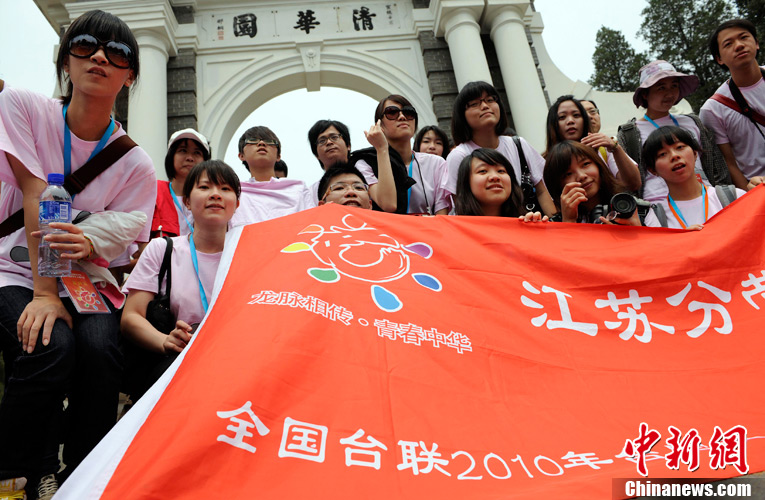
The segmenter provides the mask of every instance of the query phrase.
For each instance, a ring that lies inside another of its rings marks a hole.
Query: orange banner
[[[765,260],[762,229],[765,225],[765,188],[758,188],[711,220],[702,231],[549,223],[530,224],[487,217],[406,217],[329,205],[245,228],[217,301],[164,393],[139,429],[110,478],[101,498],[407,498],[611,498],[613,478],[731,477],[765,470],[765,335]]]

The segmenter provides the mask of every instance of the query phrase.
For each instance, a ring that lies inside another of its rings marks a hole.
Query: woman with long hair
[[[562,222],[605,222],[596,209],[609,204],[613,195],[626,190],[613,175],[599,153],[594,149],[577,141],[565,140],[556,144],[547,154],[544,176],[545,182],[560,214]],[[641,225],[636,213],[630,224]]]
[[[463,159],[459,167],[455,200],[455,215],[517,217],[522,215],[523,209],[523,194],[520,187],[512,174],[512,168],[505,156],[495,150],[488,148],[480,148],[473,151]]]
[[[590,133],[590,123],[588,114],[580,101],[571,95],[565,95],[558,98],[553,104],[548,111],[546,126],[547,143],[544,155],[546,159],[555,145],[566,140],[579,142],[597,151],[607,165],[612,174],[629,190],[634,191],[639,189],[641,185],[640,173],[636,164],[627,154],[616,139],[599,132],[595,133]]]
[[[481,148],[494,149],[506,157],[512,167],[512,171],[517,183],[521,183],[522,178],[521,157],[519,149],[511,137],[503,135],[508,126],[507,116],[496,89],[488,83],[481,81],[467,83],[455,99],[452,116],[452,135],[456,146],[447,156],[447,164],[449,175],[448,190],[456,196],[458,171],[461,163],[472,151]],[[530,179],[543,212],[551,216],[556,211],[542,179],[545,160],[522,138],[518,139],[530,172]]]

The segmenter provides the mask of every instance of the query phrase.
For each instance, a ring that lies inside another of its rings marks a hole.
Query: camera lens
[[[617,218],[627,219],[631,217],[637,208],[637,203],[634,197],[628,193],[618,193],[613,196],[610,202],[611,210],[615,211]]]

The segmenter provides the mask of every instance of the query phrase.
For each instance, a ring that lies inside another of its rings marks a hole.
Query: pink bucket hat
[[[662,60],[656,60],[644,66],[640,69],[640,74],[639,85],[633,95],[633,102],[636,107],[647,107],[646,99],[642,95],[642,90],[649,88],[664,78],[675,77],[679,79],[680,94],[677,102],[694,92],[699,87],[699,79],[694,75],[689,75],[678,72],[669,62]]]

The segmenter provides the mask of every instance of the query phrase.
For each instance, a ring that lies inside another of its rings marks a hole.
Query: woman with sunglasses
[[[64,442],[63,459],[67,476],[115,423],[122,363],[118,342],[120,326],[114,309],[122,306],[123,296],[101,291],[110,314],[80,314],[55,278],[40,277],[37,271],[39,236],[38,225],[39,201],[49,173],[70,174],[88,161],[89,157],[126,133],[110,115],[119,91],[134,84],[139,74],[138,44],[128,26],[116,16],[100,11],[90,11],[77,18],[68,28],[61,41],[56,65],[59,82],[67,94],[56,100],[19,89],[7,88],[0,94],[0,179],[4,184],[0,198],[0,220],[4,220],[23,206],[23,227],[0,239],[0,347],[4,351],[8,381],[0,408],[0,479],[25,475],[31,488],[37,487],[39,498],[50,498],[57,488],[55,473],[59,470],[58,451],[61,436]],[[151,159],[140,147],[133,147],[73,198],[73,211],[99,212],[108,210],[121,212],[142,211],[150,221],[156,194],[156,178]],[[97,249],[76,224],[58,223],[50,225],[61,232],[45,236],[53,248],[72,261],[98,259]],[[63,429],[62,401],[68,397],[67,428]],[[148,241],[150,227],[148,222],[137,241]],[[28,261],[15,247],[28,248]],[[112,266],[124,264],[119,259],[107,264]]]
[[[360,150],[352,153],[352,161],[364,175],[370,187],[369,192],[373,201],[385,211],[403,214],[421,214],[436,215],[448,213],[451,205],[449,193],[445,190],[446,180],[446,169],[444,160],[438,156],[413,151],[411,145],[417,126],[417,114],[415,109],[405,97],[398,95],[390,95],[380,101],[375,111],[375,122],[389,146],[388,154],[390,169],[390,174],[383,158],[380,157],[380,148]],[[392,193],[393,199],[389,198]]]
[[[448,189],[453,195],[457,195],[457,181],[460,164],[471,152],[479,148],[495,149],[506,157],[512,166],[516,182],[522,180],[521,158],[513,138],[503,135],[508,125],[508,119],[496,89],[488,83],[480,81],[467,83],[455,99],[452,117],[452,134],[456,146],[447,157],[448,174],[449,176]],[[542,179],[545,160],[523,138],[519,138],[520,143],[529,168],[532,182],[542,210],[546,215],[552,215],[556,210]]]

